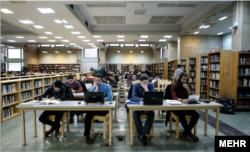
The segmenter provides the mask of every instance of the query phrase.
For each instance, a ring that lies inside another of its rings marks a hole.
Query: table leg
[[[206,108],[205,113],[205,122],[204,131],[204,135],[207,136],[207,128],[208,114],[208,110]]]
[[[219,108],[217,108],[216,111],[216,127],[215,136],[218,136],[219,132]]]
[[[21,114],[22,128],[22,132],[23,144],[25,147],[26,143],[26,139],[25,128],[25,113],[23,109],[21,109]]]
[[[36,110],[33,110],[33,114],[34,128],[34,137],[37,137],[37,131],[36,118]]]
[[[116,95],[116,100],[115,113],[115,120],[114,120],[116,124],[117,122],[117,116],[118,104],[118,97]]]
[[[133,117],[132,113],[133,115],[133,110],[131,109],[129,109],[130,125],[129,123],[130,131],[130,145],[133,145],[133,121],[132,123],[133,119]]]
[[[113,121],[113,110],[111,110],[113,109],[109,110],[109,146],[112,146],[112,135],[113,129],[112,131]]]

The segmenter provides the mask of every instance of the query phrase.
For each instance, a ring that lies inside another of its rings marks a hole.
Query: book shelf
[[[171,68],[171,61],[168,61],[170,62],[166,62],[168,63],[167,70],[167,78],[170,82],[171,80],[171,74],[172,76],[171,71],[172,71]]]
[[[107,71],[109,70],[113,72],[115,72],[117,69],[117,64],[108,64],[106,65]]]
[[[168,78],[168,62],[164,62],[164,68],[163,66],[164,71],[164,75],[163,79],[167,80]]]
[[[80,72],[81,70],[81,64],[73,64],[72,71],[75,72]]]
[[[46,70],[48,72],[52,72],[56,70],[56,71],[63,72],[71,72],[69,71],[76,72],[80,72],[81,70],[81,64],[42,64],[38,65],[40,66],[40,71],[42,71]]]
[[[171,61],[171,80],[173,83],[173,79],[175,71],[177,68],[178,60],[175,60]]]
[[[141,64],[137,64],[133,66],[133,71],[137,71],[137,69],[141,70],[142,68],[141,69],[142,65]]]
[[[180,59],[181,70],[182,69],[185,73],[186,71],[186,59]]]
[[[1,63],[1,71],[6,71],[6,64],[5,63]]]
[[[147,64],[146,66],[146,70],[148,70],[152,72],[153,74],[153,68],[152,64]]]
[[[197,55],[196,60],[196,81],[197,79],[196,84],[196,94],[199,95],[200,95],[200,99],[207,99],[207,73],[208,65],[207,67],[208,61],[208,55]]]
[[[129,64],[122,64],[121,66],[121,70],[122,72],[126,72],[129,71]]]
[[[250,110],[250,61],[250,52],[234,52],[233,55],[233,64],[234,62],[233,69],[233,89],[232,94],[233,92],[233,97],[232,97],[235,101],[236,110],[237,109],[245,109]]]
[[[28,67],[29,71],[40,71],[40,65],[38,64],[28,64]]]
[[[188,81],[191,87],[191,90],[194,95],[195,93],[196,87],[195,89],[196,83],[196,57],[189,57],[188,59],[187,57],[186,64],[186,72],[188,75],[189,79]]]
[[[161,79],[164,79],[165,73],[165,67],[164,69],[165,65],[165,62],[162,62],[157,64],[158,65],[158,69],[157,73],[160,75]]]
[[[207,84],[207,99],[209,99],[213,101],[215,101],[220,97],[227,97],[231,98],[232,96],[232,86],[233,62],[233,52],[230,50],[221,50],[214,52],[210,52],[208,55],[208,68],[207,77],[208,75]]]

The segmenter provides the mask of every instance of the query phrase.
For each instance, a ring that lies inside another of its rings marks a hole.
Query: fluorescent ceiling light
[[[64,42],[69,42],[69,40],[61,40]]]
[[[39,29],[44,29],[44,27],[39,25],[35,25],[32,27]]]
[[[118,39],[118,41],[124,41],[124,39]]]
[[[26,40],[29,42],[37,42],[34,40]]]
[[[68,43],[71,45],[76,45],[76,43]]]
[[[70,32],[73,34],[82,34],[79,32]]]
[[[126,47],[131,47],[129,46],[134,47],[134,44],[125,44]]]
[[[1,46],[6,46],[2,44],[1,44]]]
[[[101,38],[101,36],[93,36],[93,38]]]
[[[55,22],[59,24],[62,23],[64,23],[60,20],[54,20]]]
[[[120,53],[120,51],[118,51],[116,52]]]
[[[120,47],[124,47],[124,44],[120,44]]]
[[[90,40],[82,40],[85,42],[90,42]]]
[[[148,35],[141,35],[141,38],[148,38]]]
[[[232,29],[232,27],[227,28],[230,29]]]
[[[146,40],[144,40],[140,39],[137,41],[142,42]]]
[[[69,53],[73,53],[71,51],[67,51]]]
[[[100,39],[96,41],[100,42],[103,42],[105,40]]]
[[[67,44],[66,47],[69,47]]]
[[[58,36],[53,37],[57,39],[62,39],[64,37]]]
[[[1,11],[2,13],[9,14],[13,14],[13,12],[5,8],[2,8]]]
[[[171,38],[173,36],[171,35],[165,35],[164,38]]]
[[[144,53],[144,51],[141,51],[141,53]]]
[[[71,25],[64,25],[65,28],[70,29],[75,28]]]
[[[135,44],[135,47],[139,47],[139,44]]]
[[[55,11],[50,8],[37,8],[37,10],[44,14],[53,13],[55,13]]]
[[[205,29],[210,27],[210,25],[207,25],[204,27]]]
[[[1,38],[3,38],[2,36]]]
[[[24,24],[33,24],[35,23],[29,20],[20,20],[18,21]]]
[[[221,17],[217,20],[223,20],[229,17],[225,16],[223,17]]]
[[[63,23],[68,23],[66,20],[62,20]]]
[[[76,44],[74,47],[78,47]]]
[[[58,47],[62,47],[66,45],[62,44],[56,44],[55,46]]]
[[[223,32],[222,32],[218,33],[216,34],[219,35],[223,34]]]
[[[140,46],[147,47],[149,47],[149,44],[140,44]]]
[[[45,34],[49,34],[49,35],[54,33],[50,32],[44,32]]]
[[[47,40],[50,42],[56,42],[56,40]]]
[[[47,39],[48,37],[43,36],[39,36],[39,38],[43,39]]]
[[[200,32],[198,31],[193,34],[198,34]]]
[[[166,39],[161,39],[158,41],[162,42],[166,42]]]
[[[55,51],[55,53],[61,53],[59,51]]]
[[[9,42],[17,42],[14,40],[6,40]]]
[[[25,38],[22,36],[16,36],[16,38]]]
[[[10,48],[14,48],[16,47],[10,46],[7,47]]]
[[[133,51],[130,51],[131,54]]]
[[[79,38],[87,38],[84,36],[76,36]]]
[[[94,43],[86,43],[89,45],[94,45]]]
[[[203,25],[199,27],[200,29],[205,27],[205,25]]]
[[[44,53],[49,53],[46,51],[41,51]]]
[[[118,35],[117,38],[123,38],[126,37],[122,35]]]
[[[52,47],[56,46],[52,44],[51,47]]]

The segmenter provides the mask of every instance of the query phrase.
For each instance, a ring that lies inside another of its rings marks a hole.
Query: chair
[[[136,81],[132,81],[132,85],[136,83],[140,82],[140,80],[134,80]]]
[[[179,117],[172,112],[170,114],[170,121],[169,119],[170,123],[169,128],[169,132],[172,132],[172,124],[176,125],[176,138],[179,138]],[[194,127],[194,135],[197,136],[197,128],[198,120]],[[186,120],[187,122],[191,120],[189,119],[193,118],[189,115],[186,115]],[[172,119],[173,117],[176,122],[172,122]]]
[[[160,80],[162,81],[158,81],[158,91],[163,91],[164,93],[166,86],[167,88],[167,85],[171,84],[171,81],[165,80]],[[161,119],[163,119],[163,112],[162,110]],[[160,110],[158,110],[158,115],[160,115]],[[159,87],[162,86],[162,88]]]
[[[67,121],[67,131],[71,131],[69,129],[69,113],[67,112],[65,112],[62,117],[61,120],[62,123],[61,128],[61,137],[64,138],[64,131],[65,117]],[[46,125],[43,123],[42,122],[43,128],[43,137],[45,137]],[[51,115],[47,117],[49,118],[47,119],[50,119],[52,122],[55,118],[55,115]]]
[[[151,132],[151,136],[154,137],[154,120],[152,125]],[[136,132],[134,120],[133,121],[133,135],[134,137],[136,133],[134,132]],[[139,117],[142,119],[147,119],[147,115],[143,114]]]
[[[108,132],[109,130],[109,112],[108,114],[104,116],[100,116],[96,115],[92,118],[91,126],[91,130],[94,131],[94,125],[93,121],[95,120],[102,121],[104,122],[103,129],[103,139],[107,139],[106,138],[106,125],[108,129],[107,130]],[[112,135],[113,137],[113,134]]]

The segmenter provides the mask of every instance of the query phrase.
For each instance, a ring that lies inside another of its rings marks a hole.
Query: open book
[[[60,102],[61,101],[53,100],[45,100],[40,102],[36,105],[44,105],[55,104],[59,104]]]
[[[167,100],[167,104],[174,105],[181,105],[182,103],[182,102],[175,100]]]

